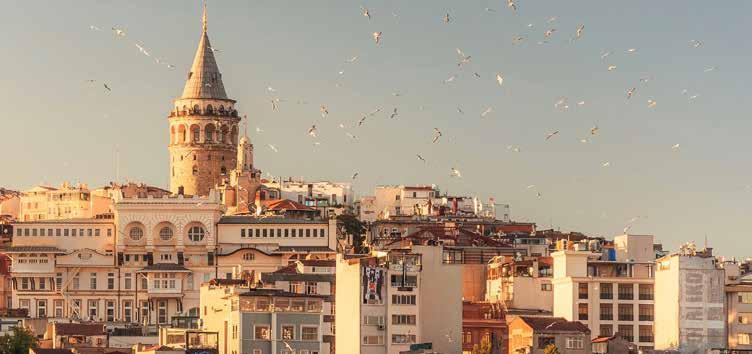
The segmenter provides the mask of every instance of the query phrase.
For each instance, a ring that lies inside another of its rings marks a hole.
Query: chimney
[[[178,189],[178,195],[184,195],[184,188],[183,186],[179,186]]]

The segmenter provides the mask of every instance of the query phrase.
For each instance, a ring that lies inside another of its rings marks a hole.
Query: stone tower
[[[228,98],[221,77],[207,33],[206,5],[204,5],[202,21],[203,25],[201,38],[182,95],[174,101],[174,106],[168,118],[170,137],[169,151],[170,157],[170,189],[172,193],[182,193],[190,195],[208,195],[210,190],[228,178],[231,170],[235,169],[237,164],[238,126],[240,119],[234,105],[236,101]]]

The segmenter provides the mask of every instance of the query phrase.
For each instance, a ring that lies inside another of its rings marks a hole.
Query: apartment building
[[[747,274],[737,279],[731,284],[726,285],[725,290],[726,321],[727,335],[727,348],[731,350],[752,350],[752,274]]]
[[[503,305],[497,303],[481,302],[463,301],[462,336],[462,354],[471,354],[487,346],[490,350],[489,354],[503,354],[507,353],[508,334],[508,328],[506,320],[505,311]]]
[[[311,207],[320,206],[320,201],[325,201],[327,206],[348,205],[352,205],[354,201],[354,194],[351,183],[342,182],[320,181],[316,181],[308,182],[301,179],[295,180],[291,178],[290,179],[281,181],[280,186],[281,194],[281,198],[293,200]]]
[[[336,280],[335,272],[336,266],[336,260],[316,260],[310,259],[296,261],[287,266],[271,273],[262,273],[261,278],[264,287],[283,290],[293,293],[311,295],[321,295],[323,300],[322,312],[323,316],[321,328],[322,338],[321,353],[335,354],[334,325],[335,306],[334,299]]]
[[[654,266],[653,235],[621,235],[615,237],[613,251],[606,250],[602,252],[590,248],[589,244],[568,245],[565,249],[552,253],[553,261],[553,276],[552,281],[554,293],[553,310],[554,316],[559,316],[571,321],[579,321],[592,329],[591,337],[610,336],[616,333],[628,341],[636,344],[642,349],[652,349],[654,344]]]
[[[28,221],[54,219],[79,218],[91,218],[99,214],[111,212],[111,199],[105,196],[93,194],[85,184],[72,185],[66,182],[58,188],[46,186],[38,186],[22,192],[20,200],[19,220]]]
[[[678,252],[662,257],[656,261],[657,267],[655,277],[655,321],[658,325],[655,330],[655,348],[659,350],[677,350],[681,352],[703,352],[713,348],[723,348],[726,343],[726,332],[725,295],[724,291],[725,281],[725,272],[716,261],[709,249],[697,252],[693,244],[685,244]]]
[[[510,257],[498,256],[488,262],[486,294],[486,300],[493,303],[502,303],[509,312],[534,312],[551,314],[553,310],[553,299],[554,295],[552,282],[553,272],[553,259],[549,257],[528,257],[517,259]]]
[[[395,354],[408,350],[411,344],[422,343],[431,343],[434,351],[445,353],[461,353],[462,318],[461,269],[442,262],[442,246],[413,246],[409,249],[375,252],[371,255],[348,256],[338,255],[336,271],[337,290],[336,297],[336,347],[338,352],[355,354],[362,353],[372,354],[383,353]],[[340,289],[359,289],[356,293]]]
[[[568,321],[560,317],[545,317],[517,316],[509,324],[509,339],[508,354],[526,353],[533,354],[543,354],[548,347],[552,345],[556,347],[560,353],[591,354],[590,335],[590,329],[578,321]]]
[[[323,303],[325,296],[290,292],[279,289],[257,288],[249,287],[241,281],[225,280],[216,280],[203,284],[201,290],[201,316],[204,330],[219,332],[219,354],[266,354],[273,353],[320,354],[325,352],[322,347]]]

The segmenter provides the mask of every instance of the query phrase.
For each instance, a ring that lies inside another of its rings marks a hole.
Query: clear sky
[[[229,97],[237,99],[240,112],[248,115],[257,168],[274,175],[348,181],[358,171],[355,187],[359,194],[369,194],[376,184],[437,184],[448,193],[475,195],[511,204],[512,218],[608,238],[619,233],[633,217],[642,217],[632,225],[632,233],[651,233],[670,250],[691,239],[701,245],[706,235],[719,254],[740,257],[752,256],[749,234],[752,192],[749,110],[752,48],[748,26],[752,2],[738,0],[717,5],[702,1],[581,1],[519,0],[516,14],[499,0],[240,1],[209,1],[209,33]],[[4,4],[0,16],[3,50],[0,60],[1,186],[22,190],[42,182],[56,185],[65,180],[98,186],[115,179],[115,150],[120,150],[120,178],[168,187],[167,116],[172,100],[180,94],[200,36],[200,2],[183,0],[139,1],[11,1]],[[457,47],[472,57],[470,62],[458,68]],[[360,117],[378,108],[383,109],[358,127]],[[432,145],[433,127],[444,132],[438,143]],[[317,140],[306,135],[313,123],[319,128]],[[566,96],[569,109],[553,107],[560,98]],[[117,38],[110,27],[124,28],[126,37]],[[580,24],[585,25],[582,37],[570,42]],[[322,119],[318,108],[324,103],[331,114]],[[452,166],[462,172],[462,178],[449,178]],[[272,111],[271,98],[280,98],[279,111]],[[383,33],[379,46],[371,38],[376,30]],[[369,8],[372,19],[362,16],[361,5]],[[504,73],[502,87],[495,80],[496,72]],[[142,45],[152,57],[142,54],[134,43]],[[544,32],[557,29],[544,44]],[[597,124],[599,132],[591,137],[590,128]],[[627,100],[627,90],[635,87],[634,96]],[[546,134],[560,132],[547,141]],[[517,35],[526,38],[514,45]],[[397,107],[397,118],[388,116]]]

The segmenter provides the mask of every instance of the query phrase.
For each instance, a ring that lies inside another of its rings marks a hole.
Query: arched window
[[[227,170],[225,166],[221,166],[221,175],[225,175],[227,174]]]
[[[200,129],[198,125],[192,125],[190,128],[191,132],[191,136],[193,144],[194,143],[199,143],[200,141]]]
[[[187,113],[187,111],[188,109],[186,105],[183,105],[182,110],[182,115],[188,114]]]
[[[132,227],[129,232],[129,236],[132,240],[137,241],[141,240],[143,237],[143,229],[142,229],[139,227]]]
[[[198,168],[197,166],[193,166],[192,171],[192,173],[194,176],[198,174]]]
[[[247,261],[253,261],[255,259],[255,255],[253,253],[249,252],[243,255],[243,259]]]
[[[198,104],[195,104],[193,107],[193,113],[196,114],[200,114],[200,108]]]
[[[213,114],[213,107],[210,103],[208,106],[207,104],[206,110],[206,114],[210,115]]]
[[[214,138],[214,134],[215,128],[213,124],[209,124],[204,127],[205,134],[205,142],[212,142]]]
[[[167,226],[160,228],[159,235],[161,240],[165,241],[169,241],[173,236],[173,232],[171,228]]]
[[[219,109],[219,113],[225,113],[225,107],[222,105],[220,105]]]
[[[203,227],[199,226],[194,226],[189,229],[188,234],[188,238],[193,242],[199,242],[203,240],[205,235],[205,231]]]

